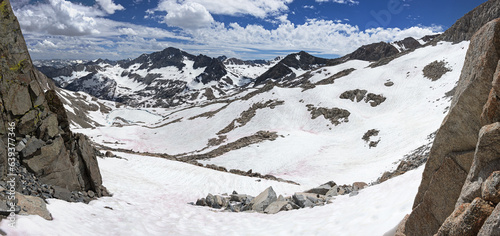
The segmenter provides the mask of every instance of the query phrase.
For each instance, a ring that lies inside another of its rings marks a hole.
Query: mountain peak
[[[367,45],[362,46],[349,55],[349,59],[353,59],[369,61],[377,61],[381,59],[382,58],[394,55],[398,53],[400,51],[390,44],[385,42],[377,42],[379,43],[374,43]]]

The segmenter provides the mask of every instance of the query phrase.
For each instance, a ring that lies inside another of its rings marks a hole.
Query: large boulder
[[[314,207],[314,206],[322,204],[323,202],[319,195],[318,194],[310,193],[306,193],[296,192],[292,197],[294,203],[302,208],[309,207]]]
[[[484,183],[482,186],[482,198],[493,203],[493,204],[497,204],[500,203],[500,171],[494,171],[488,178]]]
[[[467,203],[463,204],[454,211],[446,220],[440,228],[436,236],[473,236],[477,235],[483,224],[490,215],[494,209],[489,203],[485,201],[480,198],[476,198],[472,203]]]
[[[21,215],[37,215],[47,220],[52,220],[52,217],[46,206],[46,204],[44,200],[38,197],[30,196],[26,196],[15,191],[15,204],[14,213]],[[10,205],[11,201],[9,199],[11,196],[6,189],[0,187],[0,215],[8,216],[12,210]]]
[[[473,36],[467,53],[464,65],[449,112],[436,135],[422,178],[421,184],[413,205],[414,210],[406,223],[405,234],[410,235],[431,235],[437,232],[439,227],[454,210],[456,201],[462,189],[464,175],[468,174],[477,142],[479,131],[482,125],[480,119],[483,109],[483,105],[487,102],[492,82],[500,56],[500,18],[487,24]],[[446,191],[438,191],[441,184],[446,185]],[[439,203],[440,212],[435,209],[437,203]],[[450,181],[443,184],[443,179]],[[422,214],[426,217],[417,216]]]
[[[490,215],[486,220],[478,233],[478,236],[500,236],[500,204],[497,204],[497,205],[493,211]]]
[[[499,122],[483,127],[480,132],[479,142],[478,142],[472,166],[464,184],[459,198],[456,204],[457,206],[466,203],[470,202],[477,197],[481,197],[481,188],[485,180],[495,171],[500,169],[500,122]]]
[[[286,201],[273,201],[264,211],[264,213],[271,214],[275,214],[279,212],[280,211],[287,210],[286,206],[290,203]]]
[[[277,200],[277,196],[275,192],[272,187],[269,187],[257,196],[250,202],[249,207],[252,210],[259,212],[264,212],[264,211],[269,205]]]
[[[326,183],[312,189],[305,191],[305,193],[311,193],[316,194],[325,195],[334,187],[336,187],[336,183],[332,181],[330,181]]]

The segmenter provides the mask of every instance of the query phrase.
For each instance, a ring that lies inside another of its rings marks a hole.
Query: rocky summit
[[[47,77],[34,68],[29,54],[18,22],[12,11],[9,0],[1,0],[0,5],[0,112],[0,133],[3,137],[0,141],[0,186],[9,189],[6,183],[12,174],[16,176],[15,187],[17,193],[27,198],[31,196],[45,199],[54,197],[70,201],[88,201],[95,197],[110,195],[102,184],[102,180],[96,157],[97,151],[86,136],[71,132],[69,121],[62,102],[58,95],[58,90]],[[8,156],[5,151],[15,147],[16,152],[9,151]]]

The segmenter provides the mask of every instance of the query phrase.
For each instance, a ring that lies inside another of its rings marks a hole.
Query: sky
[[[115,60],[137,57],[142,54],[162,50],[167,47],[176,47],[194,55],[203,54],[215,57],[222,55],[244,59],[270,59],[303,50],[320,57],[335,58],[351,52],[360,46],[381,41],[390,42],[410,37],[418,38],[428,35],[442,32],[451,26],[458,18],[487,0],[288,0],[10,0],[19,21],[31,55],[33,59],[82,59],[89,60],[101,58]]]

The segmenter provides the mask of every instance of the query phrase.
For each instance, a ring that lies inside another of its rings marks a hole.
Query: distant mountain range
[[[300,86],[304,81],[302,76],[309,70],[323,66],[334,66],[350,60],[376,61],[396,55],[403,52],[421,47],[436,36],[427,36],[420,39],[407,38],[403,40],[391,43],[381,42],[363,46],[359,48],[352,53],[336,59],[327,59],[314,56],[303,51],[276,58],[272,60],[244,60],[222,56],[214,58],[203,55],[193,55],[176,48],[169,47],[161,51],[142,55],[134,59],[114,61],[100,59],[92,61],[60,60],[42,60],[34,62],[35,66],[46,75],[54,80],[57,86],[73,91],[82,91],[102,99],[114,101],[137,107],[170,107],[184,104],[195,103],[201,100],[210,100],[237,93],[244,87],[261,85],[271,81],[288,86]]]

